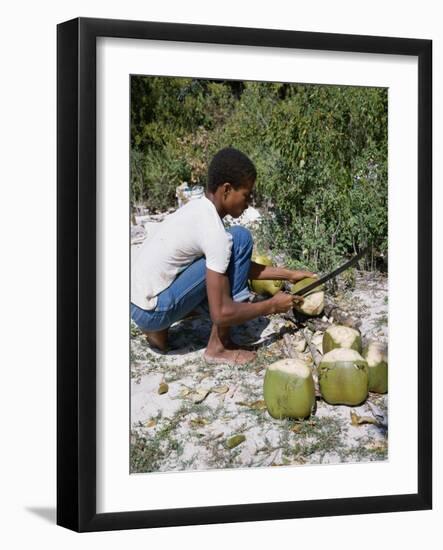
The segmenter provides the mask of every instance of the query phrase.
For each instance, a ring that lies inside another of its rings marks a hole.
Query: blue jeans
[[[182,319],[195,310],[208,313],[206,285],[206,262],[204,257],[195,261],[179,274],[169,287],[158,295],[157,305],[154,310],[143,310],[131,302],[131,317],[140,329],[146,331],[159,331],[169,327],[173,323]],[[248,277],[253,245],[252,236],[246,228],[239,226],[233,226],[227,230],[232,236],[232,247],[231,256],[227,271],[230,283],[232,300],[239,302],[249,299]]]

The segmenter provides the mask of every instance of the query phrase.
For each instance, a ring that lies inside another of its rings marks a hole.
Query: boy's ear
[[[223,191],[223,198],[226,199],[229,194],[229,193],[231,189],[231,184],[229,183],[223,183],[222,187]]]
[[[232,189],[232,185],[229,183],[227,182],[223,184],[223,195],[225,199]]]

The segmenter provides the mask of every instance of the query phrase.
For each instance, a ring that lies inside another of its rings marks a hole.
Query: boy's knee
[[[252,251],[253,243],[253,239],[251,233],[247,228],[240,226],[234,226],[227,230],[231,233],[233,240],[233,244],[234,246],[250,247]]]

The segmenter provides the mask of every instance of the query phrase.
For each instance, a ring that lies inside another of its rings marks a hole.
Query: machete
[[[319,278],[312,283],[301,289],[296,293],[297,296],[301,296],[305,295],[315,288],[321,285],[332,278],[336,277],[338,275],[355,264],[369,251],[369,246],[361,251],[355,256],[350,260],[344,264],[333,271]]]

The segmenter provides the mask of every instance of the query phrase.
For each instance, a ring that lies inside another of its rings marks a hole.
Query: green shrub
[[[175,204],[175,187],[183,181],[205,185],[207,166],[214,153],[222,147],[233,145],[248,154],[256,165],[258,174],[255,193],[255,204],[265,213],[258,237],[262,245],[286,256],[291,266],[322,270],[332,268],[345,256],[371,244],[376,252],[383,253],[387,251],[387,90],[379,88],[373,88],[253,82],[207,81],[185,78],[133,77],[131,81],[131,188],[133,201],[145,201],[150,208],[163,209]]]

